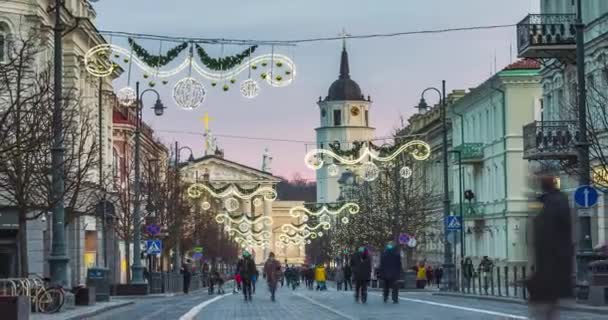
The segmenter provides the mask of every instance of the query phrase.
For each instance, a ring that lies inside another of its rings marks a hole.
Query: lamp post
[[[463,196],[464,182],[462,176],[462,150],[453,150],[449,152],[456,154],[458,159],[459,183],[459,209],[460,211],[459,216],[461,221],[460,238],[460,254],[461,260],[460,264],[463,265],[465,257],[465,245],[464,222]],[[461,283],[461,288],[464,289],[462,280],[464,280],[463,268],[461,268],[461,277],[460,275]]]
[[[454,266],[451,245],[448,240],[449,233],[445,225],[445,221],[448,219],[450,210],[449,185],[448,158],[448,138],[446,94],[445,95],[446,81],[442,80],[442,90],[433,87],[429,87],[422,92],[420,102],[418,108],[422,110],[429,107],[424,98],[424,94],[429,91],[434,91],[439,95],[441,112],[442,126],[442,154],[444,167],[443,168],[443,185],[444,197],[443,201],[444,231],[444,266],[443,266],[446,276],[446,281],[444,284],[443,290],[452,290],[454,287],[455,274],[454,273]]]
[[[582,0],[577,0],[576,33],[576,52],[578,103],[578,110],[579,130],[580,136],[577,146],[579,151],[578,160],[580,164],[580,185],[591,185],[590,173],[589,146],[587,135],[586,83],[585,72],[585,50],[584,35],[585,25],[583,21],[582,4]],[[588,280],[588,275],[587,264],[593,257],[591,225],[591,217],[584,215],[578,215],[578,235],[576,258],[577,256],[577,270],[576,281],[578,285],[582,284]]]
[[[132,271],[132,275],[131,284],[144,284],[143,269],[141,262],[141,251],[140,249],[141,243],[140,212],[141,208],[140,193],[141,195],[140,176],[140,162],[141,134],[140,129],[141,125],[143,104],[141,100],[143,96],[146,92],[152,92],[156,94],[157,98],[156,102],[153,108],[156,116],[161,116],[163,113],[165,108],[161,102],[159,93],[155,90],[150,88],[145,90],[140,94],[139,89],[139,81],[136,84],[136,116],[135,142],[134,169],[134,196],[133,225],[134,229],[133,236],[133,263],[131,267]]]
[[[187,162],[192,162],[196,159],[194,159],[193,151],[190,147],[186,146],[179,147],[179,144],[176,140],[175,145],[175,166],[176,180],[179,181],[179,166],[180,152],[185,149],[190,150],[190,155]],[[176,242],[174,255],[173,256],[174,273],[179,273],[181,266],[181,262],[180,243],[179,238]],[[174,233],[177,237],[179,234],[176,229]],[[175,215],[178,209],[174,207],[174,213]]]
[[[62,49],[62,34],[64,29],[61,19],[62,0],[55,0],[54,45],[54,94],[52,118],[53,143],[51,151],[52,155],[52,186],[50,194],[50,198],[53,204],[52,213],[52,233],[51,252],[48,259],[52,284],[68,287],[67,267],[69,260],[66,248],[65,225],[64,191],[65,187],[64,176],[64,158],[62,104],[62,84],[63,78],[62,74],[63,70]]]

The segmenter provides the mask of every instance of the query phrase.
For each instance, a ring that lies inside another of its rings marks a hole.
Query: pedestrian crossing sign
[[[146,243],[146,253],[150,255],[155,254],[160,254],[162,250],[162,244],[161,240],[147,240]]]
[[[462,227],[462,222],[459,216],[447,216],[445,222],[447,231],[460,231]]]

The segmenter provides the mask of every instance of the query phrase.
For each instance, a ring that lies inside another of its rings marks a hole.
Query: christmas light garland
[[[336,208],[336,205],[328,204],[322,204],[320,208],[313,211],[308,208],[307,209],[307,205],[302,206],[298,206],[290,208],[289,213],[292,217],[300,217],[304,213],[310,216],[321,216],[327,214],[335,216],[341,213],[346,210],[351,214],[355,214],[359,213],[360,209],[359,205],[356,203],[345,203],[340,206]]]
[[[188,197],[195,199],[201,197],[204,193],[208,193],[212,196],[218,198],[223,198],[231,196],[234,196],[241,199],[248,200],[253,198],[258,195],[262,195],[265,200],[270,201],[276,200],[277,196],[277,192],[272,187],[264,186],[258,186],[252,189],[244,189],[234,184],[230,184],[220,189],[223,191],[217,192],[209,184],[194,183],[188,187],[187,191]],[[244,193],[243,191],[247,192],[249,193]]]
[[[220,71],[229,70],[242,63],[244,59],[254,53],[257,48],[257,45],[254,45],[236,55],[218,58],[211,58],[200,44],[196,44],[197,53],[201,62],[211,70]]]
[[[145,49],[135,42],[132,38],[128,38],[128,42],[131,48],[136,55],[144,62],[151,67],[157,68],[165,66],[178,57],[180,53],[188,47],[188,43],[184,42],[181,44],[167,51],[166,55],[152,55]]]
[[[232,218],[229,214],[221,213],[217,215],[216,214],[215,219],[217,223],[226,223],[226,222],[234,224],[239,224],[243,222],[248,222],[252,224],[256,224],[261,223],[265,226],[270,226],[274,223],[272,217],[266,216],[261,215],[257,217],[250,218],[245,214]]]
[[[304,159],[307,166],[314,170],[320,169],[324,163],[323,156],[326,155],[334,159],[334,162],[344,165],[354,165],[368,162],[368,158],[381,162],[388,162],[393,160],[404,152],[409,152],[414,159],[419,161],[426,160],[430,156],[431,150],[430,146],[426,142],[419,140],[412,140],[402,145],[391,154],[387,156],[381,156],[376,152],[371,150],[368,142],[368,146],[364,147],[357,158],[353,159],[345,158],[330,150],[324,149],[313,149],[307,153]]]

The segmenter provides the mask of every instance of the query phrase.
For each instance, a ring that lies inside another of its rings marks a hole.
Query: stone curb
[[[443,293],[439,292],[437,293],[433,293],[433,295],[438,296],[442,296],[462,298],[469,299],[484,300],[515,304],[526,305],[529,303],[525,300],[521,299],[517,299],[502,297],[486,296],[467,294],[447,293]],[[570,311],[587,312],[597,314],[606,315],[608,312],[608,308],[602,307],[597,307],[581,305],[560,305],[560,310]]]
[[[81,314],[66,318],[63,320],[77,320],[86,319],[109,311],[123,307],[134,304],[136,302],[132,301],[125,301],[123,302],[107,306],[93,311],[87,312],[85,312]]]

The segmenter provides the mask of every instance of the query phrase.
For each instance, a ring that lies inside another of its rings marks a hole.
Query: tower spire
[[[340,74],[339,78],[342,79],[350,79],[349,71],[349,67],[348,54],[346,48],[346,39],[351,35],[347,33],[345,29],[343,27],[342,33],[339,35],[342,37],[343,41],[343,48],[341,56],[340,70]]]

